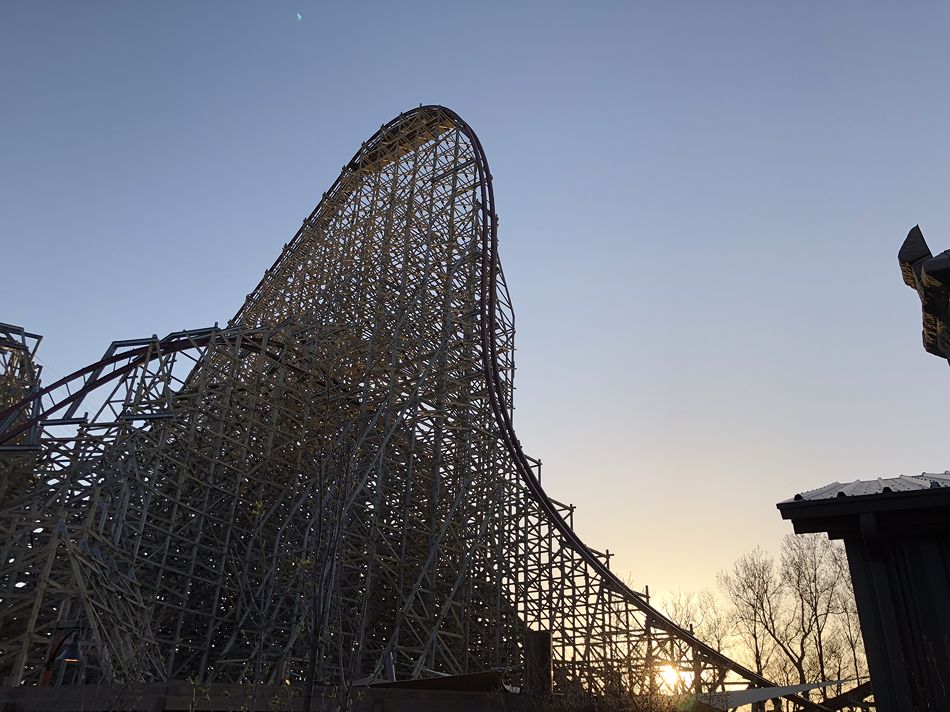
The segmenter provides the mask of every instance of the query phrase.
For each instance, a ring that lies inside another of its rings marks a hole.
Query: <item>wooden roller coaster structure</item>
[[[444,106],[425,106],[400,115],[365,142],[228,325],[113,344],[101,360],[44,388],[34,356],[39,338],[10,326],[0,330],[0,548],[0,673],[10,685],[191,680],[272,684],[420,677],[504,668],[516,683],[523,675],[526,632],[534,628],[553,632],[554,688],[645,693],[719,690],[770,684],[672,622],[610,570],[608,558],[586,546],[572,528],[571,509],[549,498],[540,485],[540,463],[525,455],[512,424],[515,320],[498,253],[498,233],[491,176],[482,146],[469,126]],[[67,665],[62,651],[81,649]]]

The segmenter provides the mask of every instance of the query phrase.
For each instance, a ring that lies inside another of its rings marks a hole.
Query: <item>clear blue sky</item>
[[[948,469],[950,368],[921,349],[918,299],[900,280],[895,254],[907,230],[918,221],[935,251],[950,247],[950,94],[950,18],[946,3],[836,2],[392,2],[285,0],[250,2],[57,2],[7,0],[0,5],[0,227],[3,284],[0,318],[46,335],[40,358],[58,375],[96,359],[110,341],[227,321],[365,137],[404,108],[439,102],[456,110],[479,132],[494,173],[504,261],[518,317],[517,427],[528,452],[544,460],[544,483],[554,497],[578,504],[577,527],[590,545],[617,552],[616,569],[657,590],[709,586],[716,571],[758,543],[771,549],[788,529],[774,508],[776,501],[830,481]]]

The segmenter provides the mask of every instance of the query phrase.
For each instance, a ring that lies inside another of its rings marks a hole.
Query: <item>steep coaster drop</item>
[[[610,571],[606,558],[584,545],[564,516],[568,509],[548,497],[540,485],[537,462],[525,455],[513,428],[514,316],[501,264],[491,176],[481,143],[468,125],[444,106],[425,106],[398,116],[365,142],[227,326],[114,344],[102,360],[43,388],[26,339],[5,331],[0,417],[0,527],[5,565],[0,576],[0,673],[14,684],[105,680],[123,682],[174,680],[288,682],[380,679],[390,666],[398,679],[506,668],[516,683],[522,673],[524,642],[529,628],[553,632],[555,688],[640,693],[720,690],[771,684],[674,624]],[[82,664],[66,668],[51,664],[64,645],[82,645]]]

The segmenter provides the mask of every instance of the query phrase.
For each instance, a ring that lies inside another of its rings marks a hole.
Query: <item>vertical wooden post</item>
[[[550,697],[553,692],[553,650],[552,635],[550,631],[540,630],[536,631],[528,630],[526,638],[526,685],[530,694],[535,696]]]

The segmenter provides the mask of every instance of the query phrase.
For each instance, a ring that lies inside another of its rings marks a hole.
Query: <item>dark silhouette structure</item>
[[[948,319],[950,319],[950,249],[934,256],[927,245],[919,226],[915,226],[908,234],[898,253],[898,259],[904,283],[917,291],[922,307],[922,337],[925,350],[932,354],[945,359],[950,358],[950,331],[948,331]]]
[[[843,540],[846,547],[877,709],[883,712],[933,712],[950,709],[950,571],[950,473],[945,473],[831,484],[777,504],[783,518],[791,520],[796,533],[827,532],[830,538]]]

